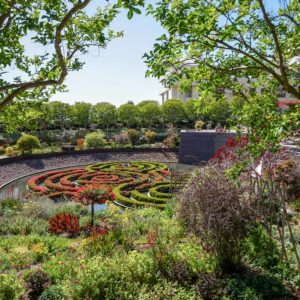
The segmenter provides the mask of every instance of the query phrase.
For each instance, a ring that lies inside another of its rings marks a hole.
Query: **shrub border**
[[[16,156],[5,158],[0,159],[0,165],[4,165],[12,163],[35,159],[40,159],[56,157],[64,156],[79,155],[91,154],[112,153],[141,153],[145,152],[149,153],[153,152],[158,153],[174,153],[179,154],[179,148],[102,148],[98,149],[92,149],[80,150],[60,152],[56,152],[37,154],[32,154]]]

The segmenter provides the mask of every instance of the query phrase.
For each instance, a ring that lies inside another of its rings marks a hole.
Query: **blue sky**
[[[69,92],[63,93],[58,93],[52,97],[52,100],[59,100],[64,102],[73,103],[77,101],[84,101],[92,103],[96,103],[102,101],[106,101],[118,106],[125,103],[130,100],[136,103],[149,99],[160,100],[159,94],[161,90],[161,86],[158,80],[153,78],[145,78],[146,66],[143,62],[142,55],[151,50],[156,38],[160,36],[163,32],[162,28],[151,16],[141,15],[135,15],[132,20],[127,20],[127,12],[124,11],[116,17],[112,25],[112,29],[125,32],[123,38],[113,40],[106,49],[101,49],[100,52],[96,49],[91,50],[89,54],[84,56],[85,65],[81,71],[70,73],[65,82]]]

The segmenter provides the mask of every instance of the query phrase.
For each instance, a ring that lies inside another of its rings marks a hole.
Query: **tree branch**
[[[77,4],[71,8],[62,20],[58,26],[56,30],[55,41],[55,51],[58,58],[58,64],[61,70],[60,76],[55,80],[37,80],[29,82],[17,84],[10,84],[3,87],[0,87],[0,91],[3,91],[15,88],[12,92],[7,95],[0,104],[0,111],[10,104],[14,99],[16,97],[26,90],[34,88],[45,88],[46,86],[61,85],[65,79],[68,73],[66,62],[62,52],[61,46],[62,38],[62,32],[68,23],[75,14],[79,11],[85,8],[92,0],[86,0],[82,2],[79,0]],[[71,58],[75,54],[74,50],[71,54]]]
[[[284,60],[281,48],[276,30],[275,26],[274,25],[269,17],[262,0],[258,0],[261,10],[263,14],[264,19],[269,27],[274,40],[276,51],[278,55],[279,59],[279,65],[280,69],[283,79],[283,85],[287,90],[288,88],[289,83],[288,82],[288,78],[286,72],[284,64]]]

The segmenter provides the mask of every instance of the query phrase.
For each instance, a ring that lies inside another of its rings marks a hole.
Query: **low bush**
[[[5,151],[5,155],[7,156],[11,156],[14,155],[15,151],[13,147],[6,147]]]
[[[83,139],[77,139],[76,142],[76,144],[79,150],[83,150],[84,148],[84,144],[85,140]]]
[[[106,142],[104,138],[105,135],[104,134],[102,131],[100,131],[96,132],[89,133],[85,136],[85,140],[84,145],[86,148],[99,148],[105,146]]]
[[[20,215],[18,215],[13,217],[11,216],[5,216],[0,219],[0,234],[3,235],[27,235],[33,233],[39,234],[40,235],[47,234],[48,225],[47,221],[44,220],[31,218]]]
[[[64,213],[55,216],[49,219],[49,232],[56,234],[66,234],[69,236],[73,237],[79,234],[80,233],[79,220],[78,216],[74,216],[70,214]]]
[[[40,269],[36,269],[38,270],[29,271],[24,277],[24,283],[26,290],[25,299],[32,300],[39,299],[37,298],[41,295],[45,288],[47,288],[50,284],[50,279],[47,273]]]
[[[257,273],[251,273],[245,275],[237,276],[228,280],[225,289],[226,296],[230,299],[260,300],[269,299],[297,299],[292,297],[289,292],[278,279],[274,276],[270,276],[264,275]]]
[[[65,299],[65,298],[62,287],[55,285],[57,286],[52,286],[48,288],[47,287],[39,297],[38,300],[60,300]]]
[[[167,136],[167,132],[157,132],[154,138],[154,142],[161,143],[165,140]]]
[[[28,134],[24,134],[18,139],[17,143],[17,147],[24,153],[27,152],[31,153],[33,149],[41,148],[41,145],[39,140],[38,137]]]
[[[14,274],[0,274],[0,299],[19,300],[23,293],[24,293],[24,289],[21,282],[20,281]]]
[[[149,144],[154,142],[155,141],[156,133],[154,131],[148,130],[147,131],[145,134],[145,137],[144,138]]]
[[[203,121],[199,120],[197,122],[196,120],[195,127],[196,130],[201,130],[203,127],[205,123]]]
[[[140,135],[138,131],[134,129],[129,129],[127,132],[128,139],[132,146],[134,147],[137,142],[138,142]]]
[[[195,285],[196,287],[197,292],[201,297],[204,300],[218,299],[222,299],[223,294],[223,290],[225,286],[225,280],[216,276],[216,275],[217,274],[213,273],[202,272],[198,274],[198,279]]]
[[[219,256],[220,265],[224,271],[233,271],[239,268],[241,264],[241,253],[243,240],[247,235],[255,217],[247,201],[243,201],[242,196],[245,192],[232,181],[227,179],[223,171],[215,166],[210,166],[199,171],[190,181],[187,187],[180,196],[179,203],[179,215],[188,229],[199,236],[206,249],[214,252]]]
[[[67,204],[61,205],[57,207],[56,208],[54,212],[55,215],[60,214],[70,214],[74,216],[79,216],[77,217],[86,216],[88,213],[88,208],[79,204],[75,204],[69,203],[71,204]]]
[[[22,208],[22,204],[20,200],[14,199],[5,199],[0,201],[0,216],[6,213],[6,214],[10,212],[16,212]]]
[[[64,151],[74,151],[75,149],[75,145],[69,144],[62,144],[61,146],[61,150]]]
[[[179,136],[175,129],[172,127],[170,127],[167,132],[167,135],[164,141],[164,143],[167,147],[171,148],[178,147],[179,143]]]
[[[145,286],[141,288],[138,300],[171,300],[198,300],[199,298],[194,288],[189,287],[185,287],[175,282],[169,282],[165,280],[159,280],[158,283],[150,287]]]
[[[7,144],[7,140],[5,138],[1,137],[0,138],[0,146],[3,146]]]
[[[112,139],[114,140],[116,144],[122,144],[120,145],[127,144],[128,142],[128,137],[126,132],[122,131],[123,132],[118,133],[114,135],[113,135]]]
[[[245,258],[250,262],[256,266],[261,267],[268,270],[278,270],[280,263],[280,255],[279,250],[275,241],[269,236],[264,228],[260,225],[252,229],[244,244]]]

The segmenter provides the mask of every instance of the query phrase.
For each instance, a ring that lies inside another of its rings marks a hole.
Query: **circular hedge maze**
[[[184,184],[180,183],[175,185],[171,183],[171,175],[166,164],[161,163],[143,162],[131,162],[127,163],[113,162],[107,163],[100,163],[81,168],[52,171],[33,177],[27,182],[27,187],[30,192],[45,195],[54,200],[64,198],[75,199],[78,188],[83,186],[96,184],[107,185],[113,188],[113,192],[115,196],[115,203],[123,205],[127,207],[149,207],[164,208],[168,200],[174,196],[173,192],[181,188]]]

